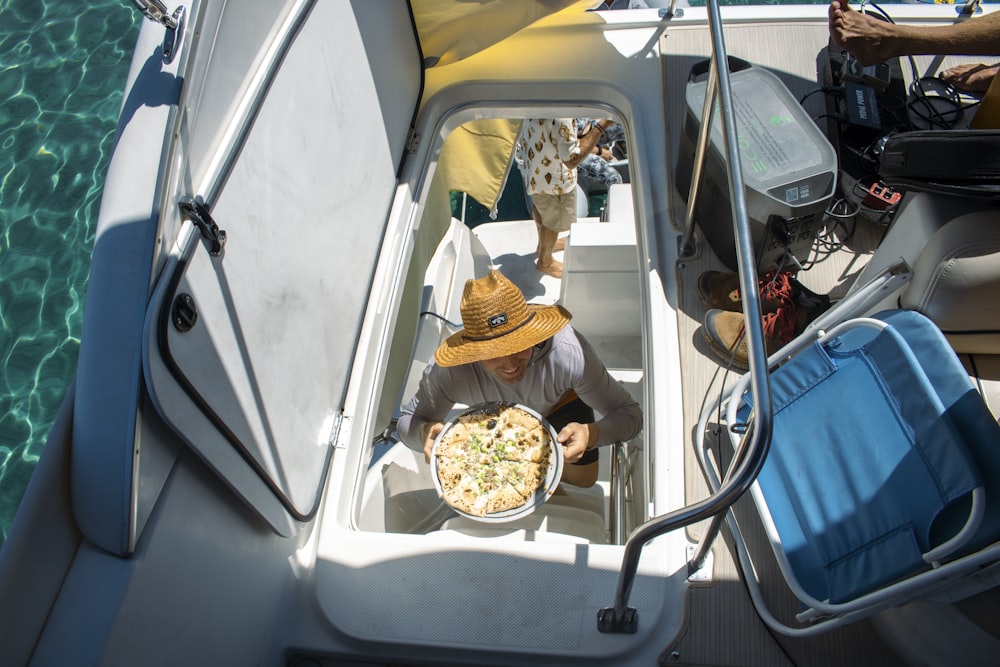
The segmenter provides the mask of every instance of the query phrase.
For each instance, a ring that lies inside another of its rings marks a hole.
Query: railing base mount
[[[602,608],[598,613],[598,630],[603,633],[622,633],[633,634],[637,633],[638,621],[637,609],[627,607],[619,617],[614,607]]]

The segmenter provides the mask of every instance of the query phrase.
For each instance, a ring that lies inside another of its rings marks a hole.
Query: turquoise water
[[[129,64],[140,20],[131,2],[124,0],[93,0],[87,4],[56,0],[0,0],[0,546],[3,541],[75,370],[88,269],[103,182]]]

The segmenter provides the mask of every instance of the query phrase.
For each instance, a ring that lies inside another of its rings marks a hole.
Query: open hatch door
[[[224,167],[203,181],[211,184],[179,198],[185,223],[178,237],[178,252],[159,281],[147,316],[147,386],[154,405],[173,430],[240,496],[281,535],[289,535],[316,511],[334,446],[351,369],[374,270],[422,84],[420,54],[407,3],[323,2],[308,9],[271,71],[247,74],[261,80],[242,128],[223,128],[241,133],[230,153],[215,160]],[[210,91],[203,95],[198,108],[185,108],[195,129]],[[218,53],[211,66],[226,67],[230,60]]]

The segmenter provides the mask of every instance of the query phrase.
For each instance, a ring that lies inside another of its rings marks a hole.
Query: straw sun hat
[[[483,278],[471,279],[466,282],[460,307],[464,329],[446,339],[435,352],[435,362],[441,366],[453,366],[505,356],[525,350],[551,337],[569,322],[571,314],[560,306],[527,305],[521,291],[502,274],[494,270]]]

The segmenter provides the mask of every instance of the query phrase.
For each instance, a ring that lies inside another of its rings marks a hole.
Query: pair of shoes
[[[791,297],[800,307],[813,315],[813,319],[831,306],[829,296],[813,292],[792,276],[791,271],[785,271],[775,275],[774,271],[770,271],[757,281],[761,298],[761,313],[765,314],[776,311],[786,300],[786,290],[790,289]],[[739,290],[739,276],[734,272],[705,271],[699,278],[697,287],[702,300],[708,308],[738,312],[742,312],[742,301]]]
[[[699,278],[697,288],[702,301],[710,308],[736,312],[742,312],[742,300],[740,294],[739,275],[733,272],[705,271]],[[765,281],[770,275],[764,277],[766,278],[757,280],[761,295],[761,307],[762,313],[773,312],[781,304],[777,301],[765,297]]]
[[[735,368],[745,371],[749,369],[748,348],[744,331],[744,319],[742,313],[714,309],[705,314],[704,329],[710,348],[721,360]],[[766,355],[770,356],[793,339],[799,333],[803,330],[808,321],[807,313],[799,308],[796,304],[791,303],[762,317]]]
[[[795,282],[790,272],[775,273],[771,270],[760,280],[762,317],[766,353],[768,357],[789,342],[817,315],[802,307],[795,297]],[[744,318],[739,308],[731,309],[713,308],[705,314],[704,331],[711,350],[728,364],[743,370],[748,370],[748,350],[744,332]],[[713,276],[709,279],[717,291],[708,293],[716,300],[730,299],[723,304],[738,303],[738,291],[734,295],[718,291],[729,284],[723,277]],[[700,292],[702,280],[698,280]]]

